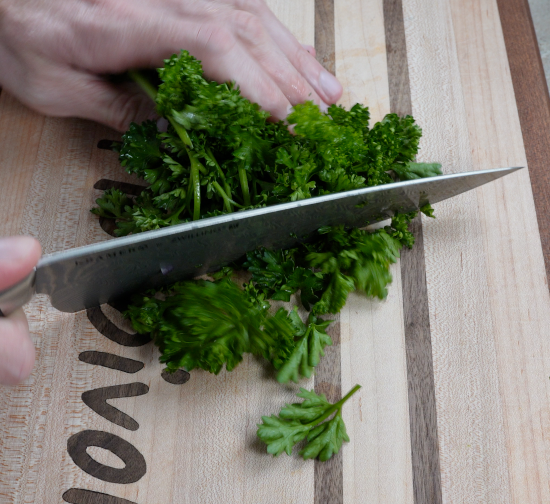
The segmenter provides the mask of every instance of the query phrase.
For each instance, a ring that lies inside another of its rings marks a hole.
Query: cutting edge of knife
[[[386,191],[397,188],[418,187],[432,182],[436,179],[443,179],[448,180],[484,174],[500,174],[498,178],[524,168],[520,166],[456,173],[405,181],[397,182],[314,197],[292,202],[287,202],[260,208],[247,210],[189,222],[155,230],[147,231],[132,235],[87,245],[45,255],[39,261],[37,269],[60,260],[66,260],[77,259],[99,251],[104,252],[128,246],[135,246],[147,242],[152,238],[162,238],[177,234],[184,231],[192,231],[213,226],[226,224],[237,221],[245,221],[249,218],[287,210],[309,205],[319,204],[329,201],[335,201],[350,197]]]

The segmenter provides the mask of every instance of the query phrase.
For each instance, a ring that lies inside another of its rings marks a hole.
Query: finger
[[[71,115],[90,119],[106,125],[118,131],[123,132],[127,130],[132,122],[140,123],[146,120],[155,120],[159,118],[154,101],[148,96],[136,85],[131,83],[116,85],[107,82],[96,76],[80,74],[79,85],[83,95],[74,95],[74,104]]]
[[[326,105],[302,74],[291,64],[284,53],[273,40],[257,16],[243,11],[236,11],[232,17],[232,23],[236,30],[236,35],[241,44],[250,55],[252,60],[262,67],[272,80],[281,90],[292,105],[310,100],[317,104],[322,108],[326,109]],[[301,51],[311,57],[300,45]]]
[[[305,44],[301,44],[304,49],[310,54],[314,57],[316,57],[316,51],[314,47],[310,45]]]
[[[16,385],[25,379],[30,375],[35,361],[35,351],[34,346],[30,338],[27,321],[22,309],[19,309],[6,318],[0,318],[0,384],[7,385]]]
[[[277,40],[282,50],[290,62],[307,81],[324,102],[331,104],[336,103],[342,95],[343,91],[342,86],[335,76],[326,70],[315,58],[316,54],[315,50],[311,53],[294,39],[285,27],[279,24],[275,26],[269,25],[270,34],[274,40]],[[283,36],[288,33],[287,37]]]
[[[34,101],[30,105],[37,110],[48,115],[67,117],[79,117],[96,121],[122,132],[127,130],[131,122],[141,122],[147,119],[158,119],[154,102],[136,83],[127,83],[116,85],[105,80],[99,76],[65,67],[52,66],[42,72],[40,89],[30,93]]]
[[[331,104],[336,102],[342,95],[343,89],[339,81],[318,62],[315,58],[315,54],[311,54],[300,44],[287,27],[283,25],[263,1],[255,0],[239,0],[237,4],[242,8],[252,12],[260,18],[271,37],[281,49],[290,62],[307,81],[324,102]]]
[[[15,236],[17,237],[0,238],[0,291],[14,285],[28,275],[37,263],[41,255],[41,247],[38,241],[33,238],[26,236]]]
[[[242,94],[268,111],[277,119],[285,119],[290,106],[310,99],[326,110],[326,105],[304,77],[296,70],[282,51],[274,42],[258,17],[247,12],[224,8],[223,13],[213,18],[189,19],[178,18],[177,22],[165,21],[164,25],[155,25],[155,19],[145,26],[142,40],[133,45],[134,53],[126,53],[126,65],[145,66],[158,65],[161,59],[183,47],[201,61],[205,72],[205,76],[218,82],[235,81],[241,90]],[[157,44],[144,44],[143,42],[151,39],[150,29],[155,26]],[[317,64],[312,56],[298,44],[299,49]]]
[[[235,81],[239,87],[241,94],[251,101],[260,105],[263,109],[269,111],[274,120],[284,120],[289,113],[292,105],[279,86],[250,55],[242,46],[236,45],[232,51],[231,57],[226,57],[219,59],[211,59],[203,62],[205,74],[208,78],[221,82],[226,81]]]

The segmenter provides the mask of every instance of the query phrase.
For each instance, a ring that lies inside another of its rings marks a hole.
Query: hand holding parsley
[[[118,74],[133,68],[156,68],[166,58],[183,47],[203,62],[206,76],[219,82],[234,81],[239,85],[244,96],[259,104],[277,119],[285,119],[291,106],[309,99],[320,105],[335,103],[341,95],[342,87],[294,37],[269,9],[263,0],[240,1],[236,0],[106,0],[99,2],[86,2],[79,0],[0,0],[0,69],[0,85],[33,109],[49,115],[82,117],[97,121],[121,131],[126,130],[132,120],[140,122],[155,115],[154,108],[145,94],[135,85],[114,85],[104,78],[105,74]]]

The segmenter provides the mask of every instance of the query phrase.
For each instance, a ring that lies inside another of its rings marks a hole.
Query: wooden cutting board
[[[70,315],[53,310],[45,296],[37,296],[26,308],[38,361],[31,377],[17,388],[0,388],[0,503],[93,504],[316,503],[550,503],[550,297],[546,275],[550,267],[550,178],[546,167],[550,159],[550,103],[526,0],[299,0],[269,0],[270,6],[303,43],[315,44],[320,61],[344,83],[343,104],[366,103],[376,121],[389,112],[413,113],[424,132],[418,160],[442,162],[445,173],[527,164],[530,168],[436,206],[436,218],[415,222],[416,246],[395,265],[388,299],[382,302],[353,295],[331,329],[334,342],[313,379],[299,383],[336,398],[359,382],[364,387],[345,405],[344,416],[351,440],[331,462],[304,461],[295,456],[270,457],[254,435],[261,416],[275,412],[298,391],[298,386],[280,386],[255,358],[246,359],[235,371],[214,376],[201,371],[165,376],[152,343],[133,334],[114,307],[107,306]],[[110,239],[90,211],[103,186],[117,182],[136,183],[120,169],[115,153],[96,148],[101,139],[116,139],[118,134],[88,121],[46,118],[26,109],[5,92],[0,97],[0,236],[28,234],[40,239],[45,253]]]

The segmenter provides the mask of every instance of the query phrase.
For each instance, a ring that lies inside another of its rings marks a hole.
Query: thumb
[[[19,309],[6,318],[0,318],[0,384],[14,385],[22,381],[31,373],[35,358],[35,350],[29,335],[28,325],[23,310]],[[33,269],[41,255],[41,247],[38,241],[33,238],[25,236],[0,238],[0,290],[6,289],[23,279]]]
[[[34,365],[35,359],[35,349],[29,334],[28,324],[23,310],[20,308],[6,318],[0,318],[0,385],[15,385],[19,383],[29,376]]]
[[[121,132],[126,131],[132,121],[139,123],[147,119],[158,119],[154,101],[136,84],[132,82],[116,84],[107,81],[96,75],[71,69],[64,68],[53,73],[44,93],[46,103],[41,107],[37,107],[42,113],[68,117],[78,117],[95,121],[101,123]]]
[[[20,281],[32,271],[32,269],[37,263],[41,255],[41,247],[38,241],[31,237],[25,236],[15,236],[17,237],[0,238],[0,290],[4,290]]]
[[[140,123],[148,119],[156,120],[159,118],[154,101],[142,91],[136,83],[126,83],[117,85],[107,82],[96,76],[84,74],[82,80],[82,93],[79,101],[75,105],[73,114],[80,117],[93,120],[108,126],[118,131],[123,132],[129,128],[131,122]]]

